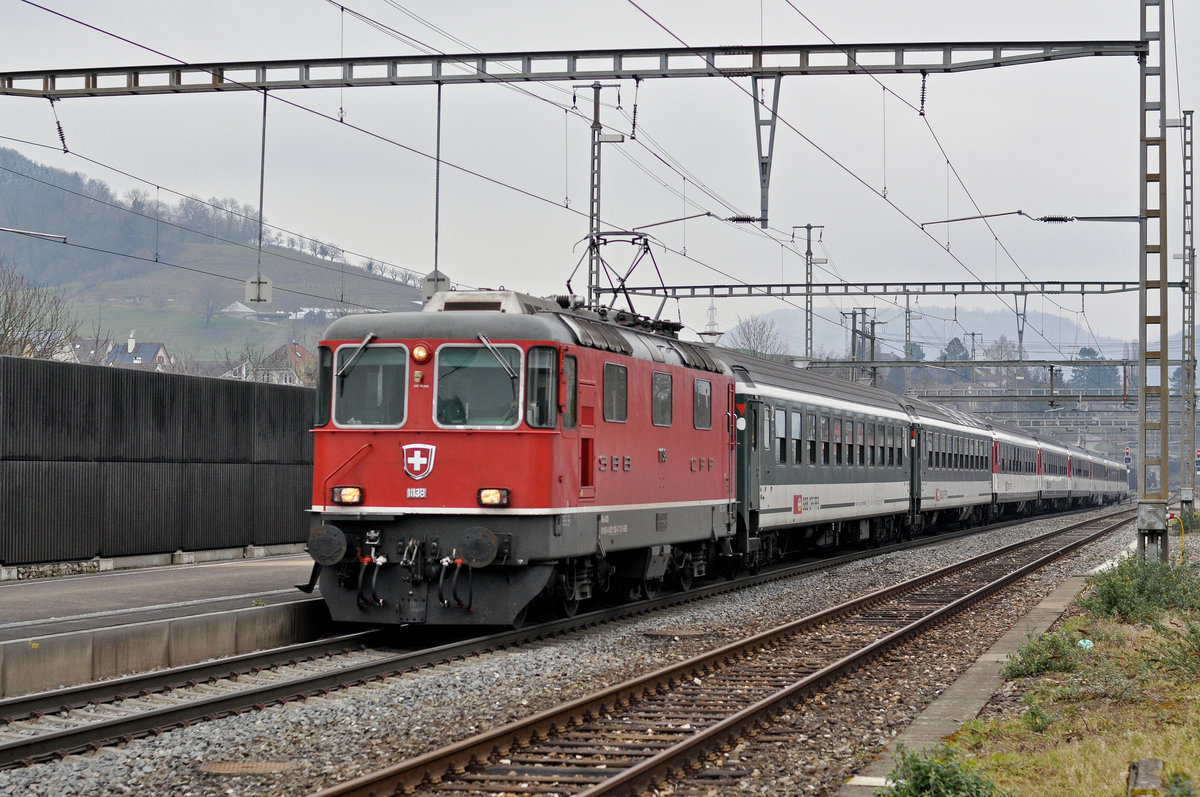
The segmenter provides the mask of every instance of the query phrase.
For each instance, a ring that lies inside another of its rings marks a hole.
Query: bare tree
[[[215,292],[208,291],[201,295],[196,301],[196,309],[204,316],[205,322],[205,329],[208,329],[211,322],[212,317],[219,313],[223,308],[222,301]]]
[[[33,283],[0,258],[0,354],[51,360],[70,346],[72,339],[76,338],[81,322],[60,295],[50,288]]]
[[[781,359],[789,354],[788,346],[778,331],[773,320],[764,318],[760,315],[756,314],[747,317],[738,316],[738,325],[723,337],[722,346],[769,359]]]

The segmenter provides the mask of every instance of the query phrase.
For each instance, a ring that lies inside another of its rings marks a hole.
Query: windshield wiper
[[[345,378],[358,358],[362,353],[370,342],[376,337],[375,333],[371,332],[362,341],[352,355],[342,366],[336,373],[336,378]]]
[[[516,380],[518,377],[507,362],[501,355],[495,346],[480,332],[477,336],[478,338],[501,365],[512,380]]]

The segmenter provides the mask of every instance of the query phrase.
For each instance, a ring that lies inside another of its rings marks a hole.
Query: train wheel
[[[527,618],[529,606],[527,605],[521,609],[514,618],[510,625],[513,630],[519,630],[524,627]]]
[[[662,589],[662,582],[658,579],[642,579],[640,586],[640,592],[642,597],[649,600],[658,596]]]
[[[580,603],[579,599],[562,599],[557,602],[557,612],[560,617],[567,618],[575,617],[579,609]]]

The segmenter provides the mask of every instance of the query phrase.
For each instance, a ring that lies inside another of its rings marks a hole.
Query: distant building
[[[107,357],[115,346],[111,341],[92,338],[77,338],[71,341],[71,351],[64,357],[58,357],[54,358],[68,362],[90,365],[106,365]]]
[[[313,385],[316,371],[316,356],[300,345],[293,342],[280,347],[256,364],[247,359],[233,369],[222,374],[223,378],[239,379],[274,384],[305,386]]]
[[[146,342],[138,343],[133,335],[135,331],[131,331],[130,336],[125,346],[116,346],[108,354],[104,362],[106,366],[162,371],[167,370],[172,363],[172,359],[168,353],[165,345],[159,342]]]

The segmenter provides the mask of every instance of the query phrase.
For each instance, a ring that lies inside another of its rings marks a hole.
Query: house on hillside
[[[133,335],[135,331],[131,331],[129,338],[125,346],[116,346],[109,352],[104,364],[108,366],[160,371],[165,371],[172,363],[172,359],[168,353],[165,345],[159,342],[146,342],[138,343]]]
[[[71,350],[62,358],[56,358],[68,362],[91,365],[105,365],[108,356],[115,346],[111,341],[92,338],[76,338],[71,341]]]
[[[317,363],[315,355],[294,341],[277,349],[256,363],[247,359],[231,370],[221,375],[225,378],[239,379],[274,384],[309,386],[314,384]]]

